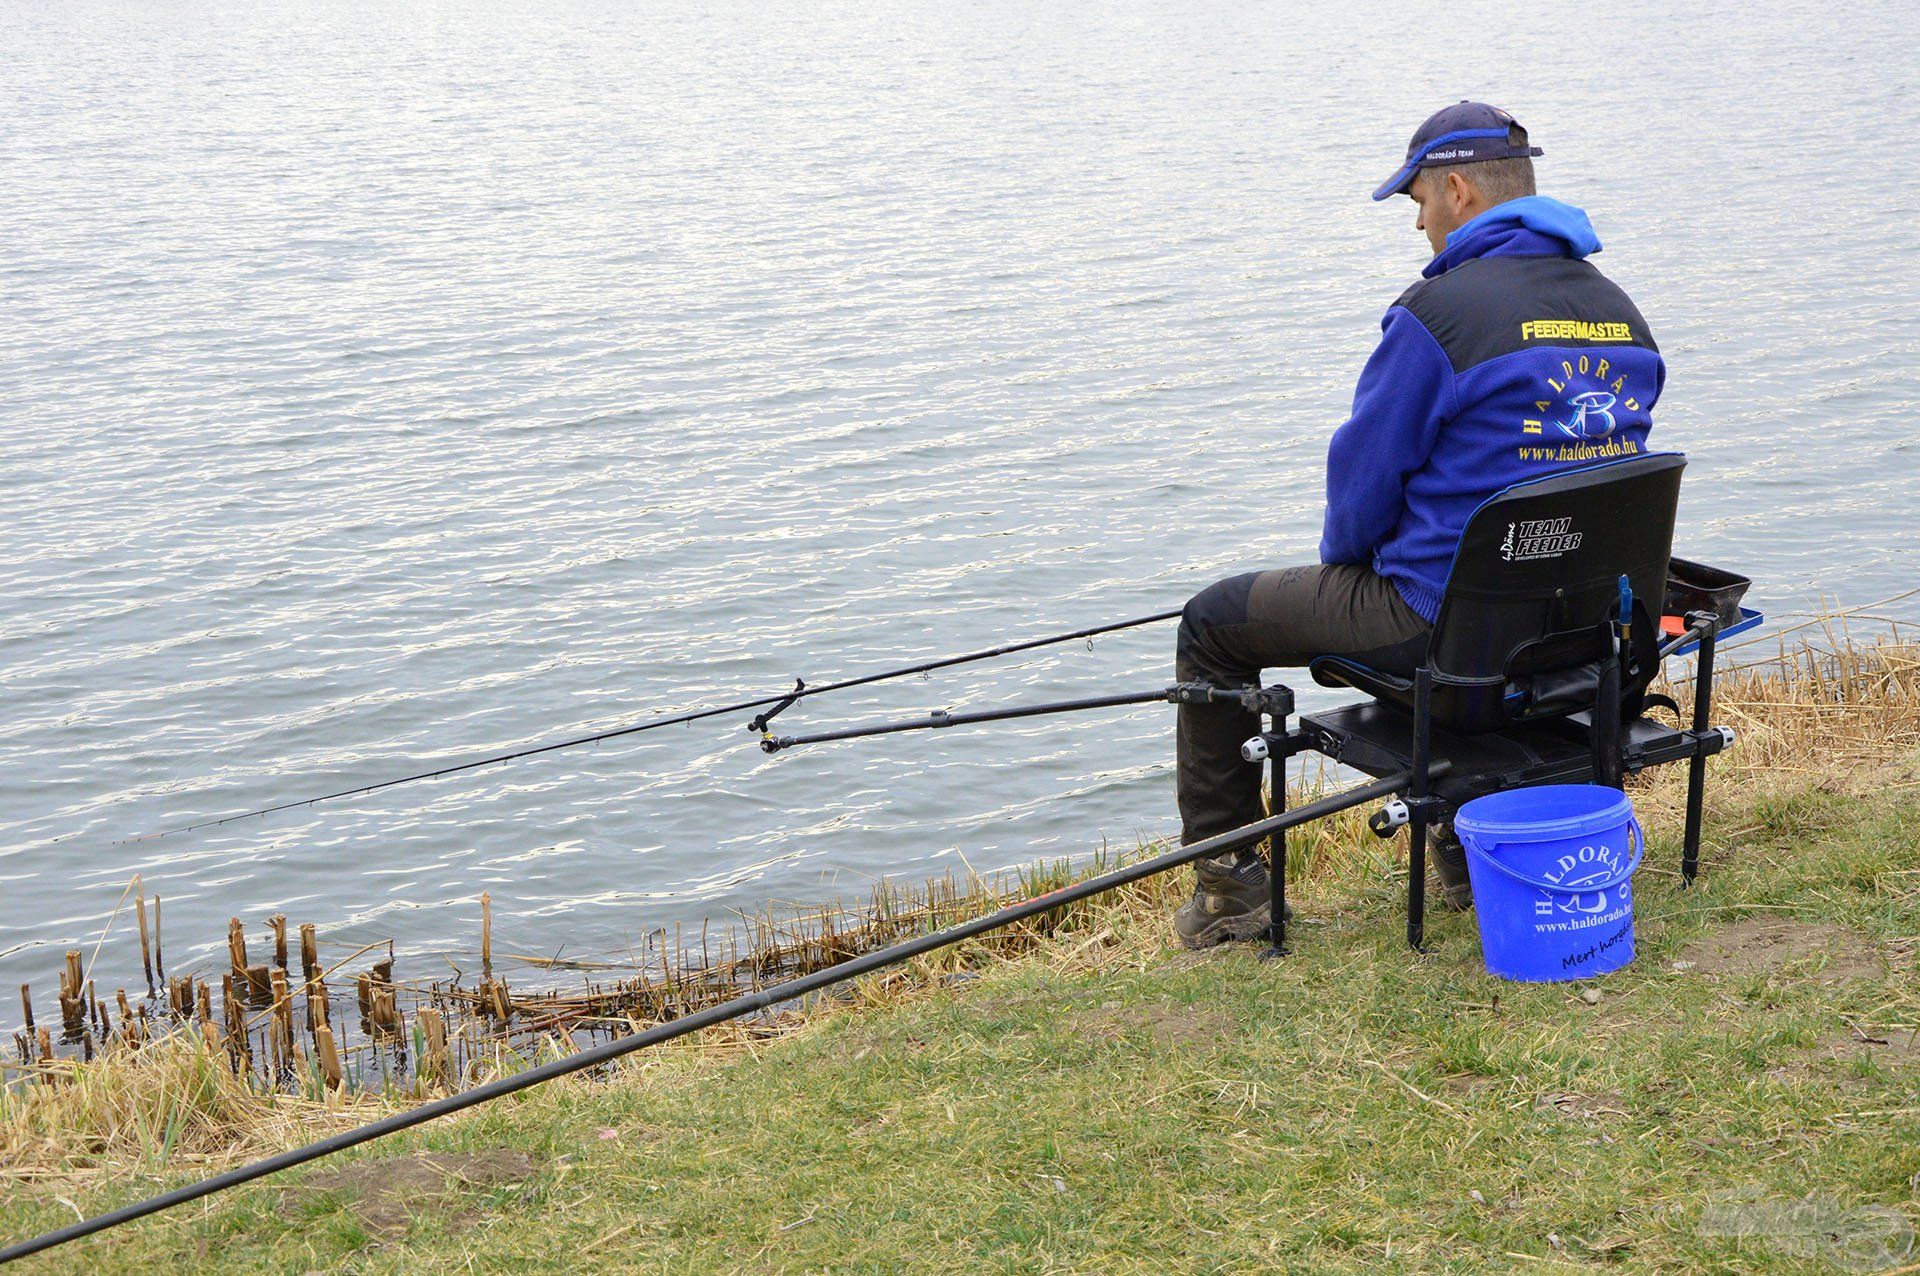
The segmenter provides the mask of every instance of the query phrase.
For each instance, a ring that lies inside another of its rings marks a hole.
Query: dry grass
[[[99,1176],[169,1166],[220,1163],[284,1147],[371,1119],[384,1105],[339,1095],[318,1101],[261,1091],[234,1071],[224,1051],[215,1052],[196,1034],[163,1037],[141,1049],[104,1056],[91,1063],[63,1059],[43,1067],[34,1084],[16,1086],[0,1094],[0,1175],[14,1179]]]
[[[1843,780],[1847,773],[1911,753],[1920,745],[1920,642],[1887,642],[1865,645],[1837,635],[1834,645],[1819,647],[1806,644],[1728,669],[1716,679],[1714,720],[1733,727],[1740,736],[1739,747],[1715,765],[1736,776],[1800,774]]]
[[[419,1085],[348,1097],[316,1084],[296,1094],[266,1091],[191,1033],[108,1054],[89,1064],[58,1060],[33,1083],[0,1089],[0,1179],[35,1180],[221,1164],[307,1141],[336,1128],[357,1124],[419,1097]],[[1714,764],[1709,833],[1719,842],[1740,836],[1739,812],[1769,790],[1813,784],[1837,792],[1870,763],[1920,755],[1920,643],[1844,643],[1823,649],[1807,645],[1725,672],[1717,687],[1714,720],[1735,727],[1741,742]],[[759,1020],[714,1030],[658,1054],[685,1061],[689,1053],[738,1054],[844,1008],[889,1004],[947,984],[985,966],[1025,960],[1082,972],[1132,958],[1139,946],[1114,940],[1159,929],[1188,888],[1181,874],[1164,874],[869,978],[842,992]],[[1011,881],[938,882],[914,893],[887,886],[860,912],[816,910],[759,922],[745,961],[756,979],[790,970],[801,948],[817,966],[986,911],[1005,900],[1057,886],[1076,874],[1062,864],[1040,868]],[[1375,885],[1399,869],[1401,848],[1368,835],[1361,810],[1317,822],[1290,837],[1291,864],[1308,899]],[[1635,797],[1651,829],[1677,826],[1684,769],[1672,766],[1636,782]],[[497,1049],[467,1072],[469,1083],[495,1071],[526,1066],[526,1059]],[[536,1053],[573,1050],[569,1036],[536,1034]],[[739,970],[711,985],[712,998],[740,987]],[[1875,781],[1920,787],[1920,771]]]
[[[1850,792],[1861,776],[1878,786],[1920,777],[1886,776],[1884,766],[1920,751],[1920,643],[1896,640],[1862,643],[1841,634],[1827,634],[1824,646],[1808,640],[1717,672],[1711,719],[1736,731],[1736,745],[1710,763],[1708,842],[1734,842],[1752,826],[1740,814],[1763,795],[1812,786],[1827,792]],[[1679,826],[1686,786],[1684,767],[1664,767],[1636,778],[1630,785],[1638,812],[1650,828]],[[1692,686],[1682,680],[1655,686],[1680,702],[1682,721],[1692,721]]]

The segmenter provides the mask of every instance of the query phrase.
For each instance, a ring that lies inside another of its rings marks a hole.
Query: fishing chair
[[[1731,619],[1724,609],[1691,611],[1664,644],[1656,616],[1668,610],[1670,552],[1684,457],[1659,454],[1613,461],[1516,485],[1486,500],[1471,517],[1455,555],[1435,626],[1409,667],[1381,668],[1330,655],[1314,661],[1309,671],[1319,685],[1364,691],[1368,701],[1303,716],[1289,729],[1292,695],[1279,686],[1266,688],[1272,727],[1242,747],[1248,761],[1268,760],[1274,802],[1284,806],[1286,757],[1312,750],[1373,777],[1411,775],[1407,788],[1369,819],[1374,833],[1387,838],[1404,826],[1410,835],[1407,941],[1417,951],[1423,945],[1426,857],[1430,835],[1447,830],[1459,805],[1484,794],[1532,785],[1592,782],[1621,788],[1625,775],[1670,762],[1689,761],[1689,783],[1681,868],[1685,884],[1697,874],[1706,759],[1733,743],[1729,728],[1709,726],[1715,639]],[[1666,655],[1697,648],[1691,726],[1681,723],[1673,700],[1646,691]],[[1272,957],[1285,953],[1286,836],[1282,828],[1271,839]],[[1656,707],[1672,713],[1674,726],[1648,715]]]

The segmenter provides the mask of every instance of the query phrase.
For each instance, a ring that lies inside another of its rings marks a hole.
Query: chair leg
[[[1410,787],[1409,848],[1409,869],[1407,943],[1414,951],[1424,952],[1424,908],[1428,819],[1427,805],[1431,746],[1431,707],[1432,675],[1424,664],[1416,672],[1414,709],[1413,776]]]
[[[1610,638],[1607,643],[1607,657],[1602,667],[1592,720],[1593,782],[1598,785],[1619,789],[1624,789],[1624,771],[1621,741],[1621,669],[1619,659]]]
[[[1261,955],[1261,960],[1273,960],[1289,955],[1286,940],[1286,904],[1285,883],[1287,868],[1287,829],[1281,828],[1270,835],[1269,877],[1270,891],[1270,946]],[[1277,815],[1287,810],[1286,751],[1276,748],[1269,758],[1269,776],[1272,794],[1271,813]],[[1272,731],[1274,736],[1283,737],[1288,733],[1285,715],[1273,718]]]
[[[1702,829],[1706,756],[1696,751],[1689,761],[1688,786],[1682,865],[1683,886],[1692,884],[1697,874]],[[1699,739],[1709,729],[1717,622],[1710,618],[1698,644],[1694,696],[1693,728],[1697,750]]]

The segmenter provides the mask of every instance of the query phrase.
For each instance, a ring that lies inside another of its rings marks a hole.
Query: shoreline
[[[1819,909],[1816,904],[1735,898],[1722,892],[1772,892],[1751,859],[1725,854],[1729,842],[1798,829],[1806,804],[1826,812],[1828,828],[1881,820],[1898,829],[1920,803],[1885,800],[1920,787],[1920,647],[1889,644],[1824,653],[1811,649],[1723,676],[1715,697],[1742,740],[1714,763],[1705,890],[1683,898],[1659,887],[1678,877],[1670,854],[1680,801],[1678,778],[1653,774],[1629,788],[1654,840],[1639,895],[1646,909],[1640,959],[1625,971],[1585,986],[1608,999],[1615,984],[1659,984],[1677,943],[1704,941],[1699,908],[1743,919]],[[1182,884],[1165,875],[1069,910],[1048,927],[997,948],[990,939],[860,982],[851,993],[642,1055],[604,1081],[559,1082],[520,1102],[437,1125],[342,1163],[385,1163],[405,1148],[468,1143],[524,1106],[543,1112],[615,1102],[629,1091],[654,1093],[661,1077],[698,1088],[714,1075],[768,1066],[820,1038],[873,1035],[864,1049],[911,1075],[913,1050],[946,1048],[932,1037],[902,1056],[896,1034],[880,1026],[899,1016],[954,1025],[953,1050],[971,1049],[964,1008],[993,1018],[1005,987],[1059,978],[1097,981],[1154,969],[1202,982],[1229,968],[1245,979],[1251,958],[1237,947],[1189,956],[1173,951],[1165,922]],[[220,1082],[208,1050],[185,1043],[74,1068],[63,1084],[15,1091],[0,1105],[0,1172],[18,1185],[9,1195],[7,1235],[25,1235],[31,1219],[57,1224],[54,1196],[76,1193],[92,1203],[126,1196],[130,1180],[171,1180],[370,1118],[411,1098],[403,1088],[381,1094],[268,1095]],[[1400,843],[1373,840],[1356,816],[1315,826],[1290,849],[1299,884],[1302,961],[1283,963],[1278,985],[1308,993],[1336,950],[1366,962],[1389,989],[1441,966],[1493,1004],[1513,1002],[1543,1009],[1530,1031],[1549,1033],[1571,985],[1505,985],[1479,972],[1471,918],[1447,918],[1445,960],[1407,962],[1388,950],[1396,928],[1385,922],[1405,887]],[[1895,858],[1874,880],[1875,892],[1910,885],[1903,908],[1920,908],[1920,834],[1875,853]],[[1891,995],[1912,995],[1912,944],[1878,943]],[[1152,1029],[1148,1045],[1203,1047],[1187,1029]],[[1843,749],[1859,764],[1843,770],[1806,764]],[[175,1130],[167,1155],[156,1157],[140,1135]],[[176,1224],[152,1219],[124,1233],[174,1236]],[[927,925],[956,916],[909,916],[895,908],[896,925]],[[1465,1110],[1457,1101],[1396,1073],[1397,1078],[1443,1103]],[[1809,873],[1821,867],[1816,840],[1805,845]],[[1819,890],[1856,889],[1844,872]],[[72,1257],[114,1249],[115,1240],[102,1247],[75,1246]],[[256,1192],[269,1200],[288,1189],[269,1183]],[[779,1111],[737,1117],[777,1124]],[[1920,1087],[1916,1074],[1895,1070],[1900,1084]],[[492,1067],[516,1066],[497,1054]],[[1920,1004],[1905,1017],[1920,1024]]]

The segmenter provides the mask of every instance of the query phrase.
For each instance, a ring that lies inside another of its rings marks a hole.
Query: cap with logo
[[[1374,200],[1384,200],[1407,189],[1419,169],[1436,166],[1543,155],[1540,147],[1529,145],[1527,131],[1507,112],[1487,104],[1465,100],[1434,113],[1419,127],[1409,145],[1405,165],[1372,193]]]

